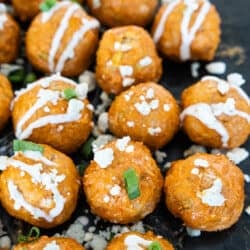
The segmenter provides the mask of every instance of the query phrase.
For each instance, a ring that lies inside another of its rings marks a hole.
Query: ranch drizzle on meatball
[[[0,30],[2,30],[4,26],[4,24],[7,20],[6,11],[6,6],[2,3],[0,3]]]
[[[61,72],[67,59],[74,57],[74,50],[80,40],[88,31],[92,29],[99,28],[100,25],[98,21],[94,19],[89,21],[87,18],[82,18],[82,25],[79,30],[75,32],[60,57],[56,65],[54,64],[55,57],[60,45],[60,43],[68,27],[69,20],[73,16],[74,12],[81,8],[78,4],[70,2],[64,1],[66,2],[59,2],[52,8],[48,11],[43,13],[40,20],[44,23],[50,20],[51,17],[53,17],[53,14],[61,8],[70,5],[70,6],[65,13],[57,30],[52,40],[50,49],[49,53],[48,62],[49,68],[51,72]]]
[[[194,39],[197,32],[201,26],[209,11],[211,6],[210,2],[206,0],[203,0],[203,4],[192,27],[190,28],[189,28],[192,16],[194,12],[198,10],[199,6],[199,4],[197,0],[184,0],[184,3],[186,7],[182,20],[181,25],[181,36],[182,40],[180,48],[180,57],[182,61],[184,61],[190,59],[191,55],[190,49],[193,39]],[[158,26],[157,27],[155,32],[153,38],[156,43],[158,43],[164,31],[164,27],[167,20],[169,16],[175,8],[177,5],[181,3],[181,0],[175,0],[168,4],[168,5],[163,14]]]

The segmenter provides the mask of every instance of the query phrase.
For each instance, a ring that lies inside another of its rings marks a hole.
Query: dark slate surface
[[[163,235],[171,241],[177,249],[194,250],[208,250],[212,249],[221,250],[250,250],[250,216],[243,213],[238,223],[228,230],[222,232],[210,233],[204,233],[198,238],[191,238],[187,236],[181,221],[175,219],[166,209],[163,200],[159,205],[154,213],[147,217],[144,221],[145,225],[156,233]],[[250,20],[249,22],[250,1],[246,0],[213,0],[217,7],[222,17],[222,42],[218,54],[217,59],[227,62],[227,73],[236,72],[243,74],[247,82],[243,87],[249,95],[250,91],[250,73],[249,69],[250,65],[250,34]],[[180,64],[173,63],[166,60],[164,62],[164,75],[161,82],[166,87],[179,99],[181,91],[195,81],[190,74],[190,63]],[[168,146],[164,150],[168,155],[167,161],[175,160],[183,157],[183,151],[192,144],[184,134],[180,132]],[[30,226],[22,222],[15,220],[6,214],[6,213],[0,206],[0,215],[7,230],[15,242],[18,230],[30,228]],[[11,141],[13,137],[11,130],[11,123],[0,135],[0,154],[11,154]],[[53,230],[42,232],[47,234],[52,235],[56,232],[60,232],[71,224],[76,217],[82,214],[87,205],[84,201],[83,194],[81,194],[77,211],[73,215],[71,220],[65,224]],[[239,165],[246,174],[250,174],[250,160],[248,159]],[[250,205],[250,184],[246,184],[246,205]],[[231,57],[223,55],[228,47],[235,52]],[[77,164],[82,158],[79,153],[73,156]],[[109,224],[101,221],[97,227],[102,229]],[[203,64],[200,70],[200,76],[206,74]],[[250,142],[243,146],[250,150]],[[97,89],[95,100],[100,91]],[[89,214],[90,220],[93,220],[93,216]],[[29,64],[26,68],[30,69]]]

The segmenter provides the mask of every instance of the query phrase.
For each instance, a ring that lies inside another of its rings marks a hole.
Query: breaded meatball
[[[134,84],[150,81],[157,81],[160,79],[162,72],[161,60],[158,56],[153,42],[148,33],[142,28],[135,26],[126,26],[124,27],[114,28],[105,32],[99,46],[97,53],[96,78],[98,83],[103,90],[109,93],[119,94],[123,90]]]
[[[11,101],[13,97],[13,93],[11,85],[7,78],[4,75],[0,74],[0,131],[5,126],[10,116],[10,107]]]
[[[174,0],[163,5],[162,6],[156,16],[154,22],[152,29],[152,36],[160,52],[167,57],[178,61],[195,60],[207,60],[209,61],[213,59],[220,41],[220,36],[221,32],[220,27],[220,18],[215,6],[211,4],[208,0]]]
[[[167,174],[165,181],[165,198],[166,204],[171,213],[176,217],[181,218],[188,227],[204,231],[216,231],[225,229],[231,227],[239,218],[244,206],[244,179],[242,171],[223,155],[213,155],[202,153],[198,153],[188,158],[172,163],[171,167]]]
[[[62,153],[46,145],[36,145],[31,148],[20,151],[16,151],[12,157],[0,156],[0,170],[2,170],[0,177],[0,197],[1,203],[8,213],[14,217],[27,222],[33,225],[43,228],[51,228],[59,225],[68,220],[75,209],[77,201],[80,184],[78,173],[74,164],[71,159]]]
[[[51,237],[43,236],[36,240],[29,243],[21,243],[13,247],[13,250],[71,250],[69,249],[76,250],[84,250],[84,247],[82,246],[74,240],[70,238],[60,237]]]
[[[6,7],[4,4],[0,3],[0,64],[4,63],[8,63],[12,61],[17,57],[19,48],[20,34],[20,29],[18,25],[14,19],[8,14],[7,13]]]
[[[143,83],[136,86],[132,86],[129,90],[123,92],[118,96],[116,97],[109,110],[109,128],[116,136],[120,137],[128,135],[135,140],[141,141],[150,147],[156,149],[161,147],[170,141],[179,128],[179,108],[177,102],[168,90],[157,84],[152,82],[147,83]]]
[[[27,56],[31,63],[39,70],[45,73],[56,72],[60,72],[66,76],[76,76],[83,72],[87,68],[91,61],[91,57],[95,52],[98,41],[98,32],[99,22],[86,14],[79,4],[68,1],[57,2],[49,11],[40,13],[34,20],[28,30],[26,38],[26,48]]]
[[[207,76],[203,78],[197,83],[184,90],[182,94],[182,102],[183,110],[181,117],[183,128],[191,140],[196,143],[215,148],[233,148],[242,145],[248,138],[250,130],[250,103],[247,95],[237,84],[237,76],[236,79],[236,84],[233,82],[227,82],[219,78]]]
[[[152,232],[148,231],[148,232],[144,234],[136,232],[132,232],[124,233],[113,238],[106,248],[106,250],[118,250],[136,249],[145,250],[149,249],[150,246],[154,246],[155,245],[160,246],[160,250],[174,250],[173,246],[166,240],[160,236],[155,236]],[[155,249],[157,248],[153,248],[151,249]]]
[[[111,27],[127,25],[131,25],[146,26],[152,19],[156,9],[158,1],[156,0],[128,0],[124,1],[118,0],[120,1],[114,0],[88,0],[87,3],[90,9],[94,16],[98,18],[104,25]]]
[[[75,151],[87,140],[92,128],[92,112],[89,102],[86,98],[87,90],[87,84],[77,84],[72,80],[56,75],[51,75],[53,76],[43,78],[29,85],[23,90],[16,92],[16,97],[13,105],[12,116],[15,134],[18,139],[28,139],[34,142],[48,144],[63,152],[70,153]]]
[[[115,140],[107,144],[103,147],[94,152],[94,159],[87,168],[84,173],[83,180],[83,186],[86,197],[92,212],[102,218],[111,222],[125,224],[134,222],[143,218],[154,210],[157,204],[160,199],[163,182],[160,170],[156,164],[149,151],[142,143],[131,141],[129,137]],[[128,180],[124,176],[129,172],[132,176],[132,184],[127,184]]]

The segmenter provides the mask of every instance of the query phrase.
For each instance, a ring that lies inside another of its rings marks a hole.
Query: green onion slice
[[[31,72],[32,73],[28,73],[25,77],[24,80],[24,84],[27,84],[35,81],[37,78],[36,74]]]
[[[38,239],[40,236],[40,229],[37,227],[32,227],[29,232],[27,236],[25,235],[20,234],[18,237],[18,242],[21,243],[31,242]]]
[[[18,69],[16,70],[15,70],[9,73],[8,78],[10,82],[15,83],[21,83],[23,82],[25,77],[25,73],[24,69]]]
[[[38,151],[42,153],[44,152],[44,147],[40,145],[27,141],[18,140],[14,140],[13,143],[13,149],[15,152],[18,151],[23,151],[21,152],[28,151]]]
[[[44,12],[48,11],[55,5],[57,1],[55,0],[46,0],[44,1],[40,4],[39,9]]]
[[[153,242],[149,245],[148,250],[162,250],[160,243],[156,241]]]
[[[135,170],[131,168],[129,168],[129,169],[125,171],[123,175],[125,183],[126,190],[129,198],[131,200],[135,199],[140,196],[139,181],[139,179],[137,175]]]
[[[77,96],[75,89],[71,88],[68,88],[64,90],[63,94],[65,98],[65,99],[69,100],[73,98],[76,98]]]

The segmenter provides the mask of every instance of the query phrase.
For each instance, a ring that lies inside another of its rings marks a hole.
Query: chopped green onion
[[[18,237],[18,242],[21,243],[31,242],[38,239],[40,236],[40,229],[36,227],[32,227],[29,232],[27,236],[25,235],[20,234]]]
[[[76,98],[77,96],[75,89],[71,88],[68,88],[64,90],[63,94],[65,98],[65,99],[69,100],[73,98]]]
[[[55,0],[46,0],[40,4],[39,9],[44,12],[48,11],[55,5],[57,1]]]
[[[152,242],[148,248],[148,250],[162,250],[161,246],[159,242],[153,241],[155,242]]]
[[[83,174],[85,170],[88,165],[88,163],[86,162],[82,162],[82,163],[77,165],[78,171],[81,177],[82,175],[83,177]]]
[[[44,147],[40,145],[27,141],[18,140],[14,140],[13,143],[13,149],[15,152],[18,151],[38,151],[42,153],[44,152]]]
[[[126,170],[123,175],[125,183],[126,190],[129,198],[131,200],[135,199],[140,196],[139,181],[139,179],[137,175],[135,170],[131,168],[127,170]]]
[[[37,78],[36,74],[31,72],[32,73],[29,73],[25,76],[24,81],[25,84],[27,84],[35,81]]]
[[[21,83],[23,82],[25,77],[25,73],[24,69],[19,69],[14,71],[13,71],[9,73],[8,78],[10,82],[15,83]]]
[[[92,142],[96,139],[93,137],[89,137],[89,138],[85,144],[84,142],[84,145],[82,147],[81,153],[85,159],[90,159],[92,155],[93,151],[92,153]]]

